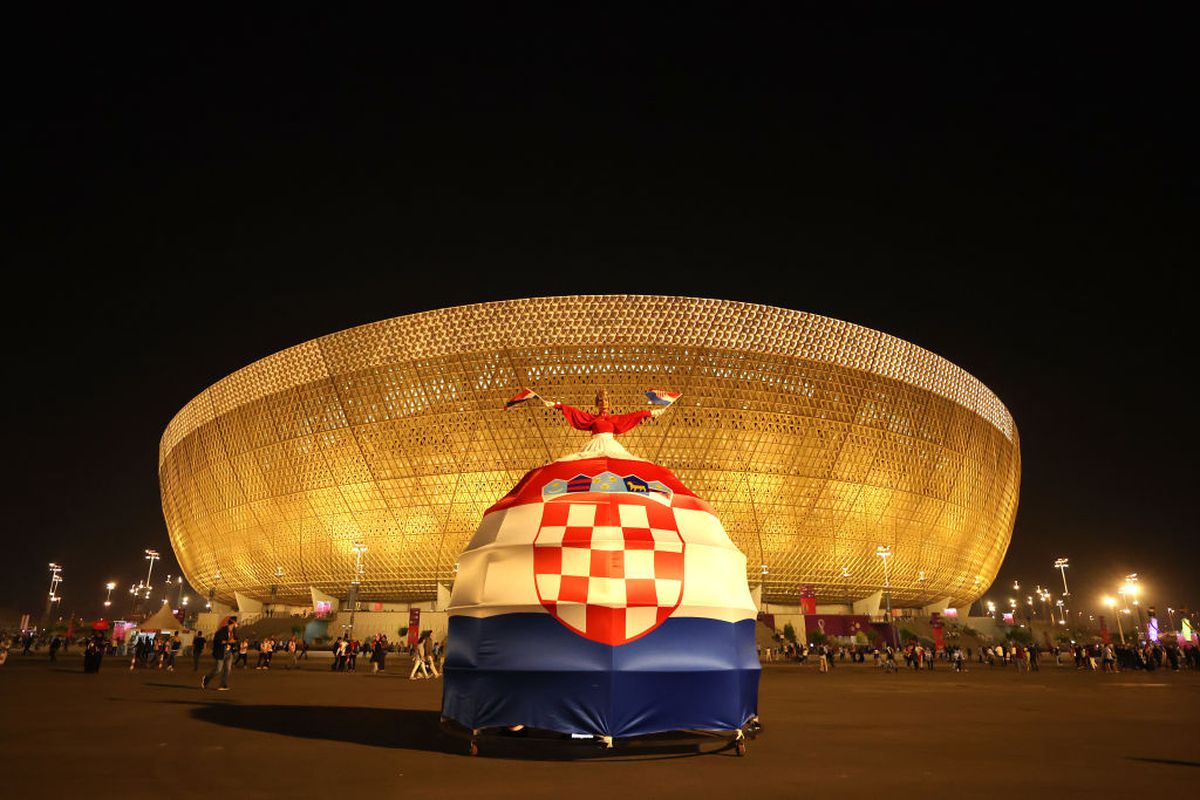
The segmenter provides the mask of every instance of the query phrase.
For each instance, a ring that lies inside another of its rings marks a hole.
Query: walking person
[[[206,689],[210,681],[219,673],[221,677],[221,682],[218,691],[228,691],[228,679],[232,665],[234,650],[239,645],[236,633],[237,624],[236,617],[231,617],[227,622],[226,626],[218,630],[214,635],[212,642],[212,649],[215,662],[214,666],[202,679],[201,688]]]
[[[57,662],[56,661],[57,654],[62,645],[62,641],[56,634],[50,643],[49,650],[49,659],[51,663]]]
[[[234,666],[240,665],[240,668],[247,668],[247,655],[249,647],[249,640],[243,639],[237,643],[237,655],[234,662]]]
[[[194,665],[194,671],[198,671],[199,664],[207,641],[202,632],[198,632],[193,640],[192,647],[192,653]]]
[[[286,651],[288,655],[288,661],[284,668],[289,670],[297,668],[297,655],[298,647],[296,637],[294,633],[286,644]]]
[[[421,671],[422,677],[426,678],[430,677],[426,664],[424,649],[425,639],[421,638],[412,648],[411,651],[413,662],[413,667],[410,673],[410,680],[417,680],[417,671]]]

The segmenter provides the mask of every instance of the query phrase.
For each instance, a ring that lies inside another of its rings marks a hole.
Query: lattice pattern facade
[[[164,514],[174,550],[191,585],[229,600],[235,590],[267,600],[274,585],[279,602],[308,602],[310,586],[341,597],[354,573],[353,541],[368,545],[361,599],[425,600],[453,581],[455,560],[485,510],[529,469],[582,446],[588,434],[570,429],[556,411],[524,407],[503,413],[503,402],[526,384],[547,397],[589,409],[597,387],[608,387],[617,413],[646,407],[642,391],[651,386],[682,391],[685,397],[666,414],[621,437],[630,452],[673,469],[684,483],[710,502],[751,565],[753,583],[765,563],[764,599],[795,603],[799,584],[813,584],[824,603],[861,599],[883,584],[877,544],[893,546],[890,568],[894,603],[919,606],[949,596],[958,604],[975,599],[991,584],[1009,544],[1017,507],[1020,468],[1017,430],[1003,404],[974,377],[926,350],[874,330],[816,315],[746,303],[680,297],[574,296],[485,303],[399,317],[325,336],[260,360],[220,381],[187,404],[167,427],[160,445],[159,469]]]

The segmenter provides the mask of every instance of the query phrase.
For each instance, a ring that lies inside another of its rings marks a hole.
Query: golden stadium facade
[[[858,600],[878,591],[884,580],[878,545],[892,547],[889,569],[894,604],[915,607],[949,599],[957,607],[975,600],[991,584],[1009,544],[1017,508],[1020,467],[1018,432],[1004,404],[976,378],[931,352],[883,333],[839,320],[781,308],[710,299],[623,295],[553,297],[484,303],[403,316],[331,334],[262,359],[221,380],[190,401],[168,425],[160,444],[159,471],[163,509],[172,545],[187,579],[196,589],[227,601],[237,592],[262,600],[308,604],[311,589],[342,597],[355,574],[354,542],[366,544],[361,600],[428,600],[454,579],[456,559],[486,510],[528,470],[582,446],[588,434],[571,429],[559,413],[532,403],[504,412],[503,403],[524,385],[548,397],[589,409],[597,387],[608,388],[616,413],[647,407],[643,392],[651,386],[684,393],[671,411],[621,437],[631,453],[666,466],[715,507],[768,601],[795,604],[799,585],[812,584],[821,603]]]

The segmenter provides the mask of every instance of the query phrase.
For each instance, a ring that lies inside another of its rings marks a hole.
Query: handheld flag
[[[683,395],[679,392],[672,392],[663,390],[650,389],[645,392],[645,394],[651,404],[659,406],[669,406]]]
[[[506,402],[504,410],[508,410],[515,406],[530,400],[541,400],[542,398],[530,389],[523,387],[519,392]]]

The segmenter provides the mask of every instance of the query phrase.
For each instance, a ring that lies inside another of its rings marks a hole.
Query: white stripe
[[[533,503],[503,509],[486,515],[460,560],[449,609],[450,614],[483,617],[512,613],[547,613],[537,597],[533,566],[533,543],[541,521],[542,503]],[[672,614],[676,617],[697,617],[733,622],[755,618],[756,610],[746,582],[746,557],[736,549],[716,517],[704,511],[675,509],[676,520],[685,543],[685,577],[680,607]],[[625,557],[626,577],[652,577],[653,551],[626,550]],[[590,556],[585,548],[564,548],[564,566],[570,565],[570,574],[587,575]],[[579,605],[567,613],[579,617],[579,629],[583,627],[584,606]],[[578,507],[586,510],[580,513],[593,518],[594,506],[581,504],[570,510],[574,516]],[[637,626],[627,618],[627,631]],[[542,595],[549,601],[552,596],[545,590]],[[559,603],[559,614],[567,605]]]

